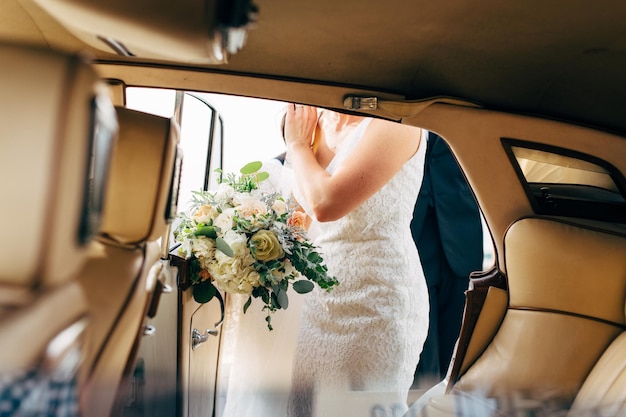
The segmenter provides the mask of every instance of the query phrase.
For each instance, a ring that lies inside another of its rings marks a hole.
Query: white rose
[[[216,191],[214,198],[218,201],[225,202],[230,201],[236,193],[234,189],[229,185],[224,183],[220,183]]]
[[[249,251],[247,245],[247,237],[243,234],[238,233],[232,230],[227,230],[222,237],[226,243],[230,246],[234,253],[234,258],[243,258]]]
[[[218,227],[223,234],[230,230],[233,226],[234,209],[230,208],[220,213],[214,221],[214,226]]]

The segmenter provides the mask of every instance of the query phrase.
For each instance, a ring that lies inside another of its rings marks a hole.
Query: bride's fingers
[[[300,142],[309,143],[311,139],[312,133],[317,122],[317,113],[315,107],[294,104],[288,106],[285,123],[285,138],[288,143]]]

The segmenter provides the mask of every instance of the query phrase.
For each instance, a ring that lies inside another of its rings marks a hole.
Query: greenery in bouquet
[[[220,295],[218,290],[228,293],[249,295],[244,307],[244,314],[249,307],[253,298],[262,298],[267,315],[266,319],[268,327],[271,331],[271,313],[281,309],[287,309],[289,302],[288,295],[289,287],[301,294],[312,291],[316,283],[322,289],[329,290],[339,283],[335,278],[329,275],[322,257],[317,248],[308,240],[304,226],[304,214],[296,209],[296,205],[278,193],[262,191],[258,184],[268,179],[269,174],[261,170],[262,162],[251,162],[240,170],[241,175],[227,174],[215,192],[203,191],[194,191],[189,211],[178,215],[181,221],[174,231],[174,238],[181,243],[177,252],[190,261],[190,277],[194,299],[203,304]]]

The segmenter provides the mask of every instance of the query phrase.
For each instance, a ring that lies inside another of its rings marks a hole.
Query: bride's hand
[[[317,122],[317,111],[315,107],[293,104],[287,106],[285,122],[284,133],[286,143],[289,148],[297,147],[303,145],[310,148],[312,141],[314,132]]]

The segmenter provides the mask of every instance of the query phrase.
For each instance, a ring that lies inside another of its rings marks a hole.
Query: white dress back
[[[387,184],[357,208],[337,221],[318,223],[315,243],[320,247],[330,273],[338,278],[340,285],[329,292],[317,288],[305,298],[294,360],[289,415],[295,417],[339,415],[371,415],[377,407],[384,409],[387,415],[401,415],[407,409],[406,399],[427,333],[429,308],[427,287],[410,227],[414,206],[422,181],[426,145],[423,140],[417,152]],[[357,145],[368,123],[367,118],[336,155],[327,168],[327,172],[334,172]]]

